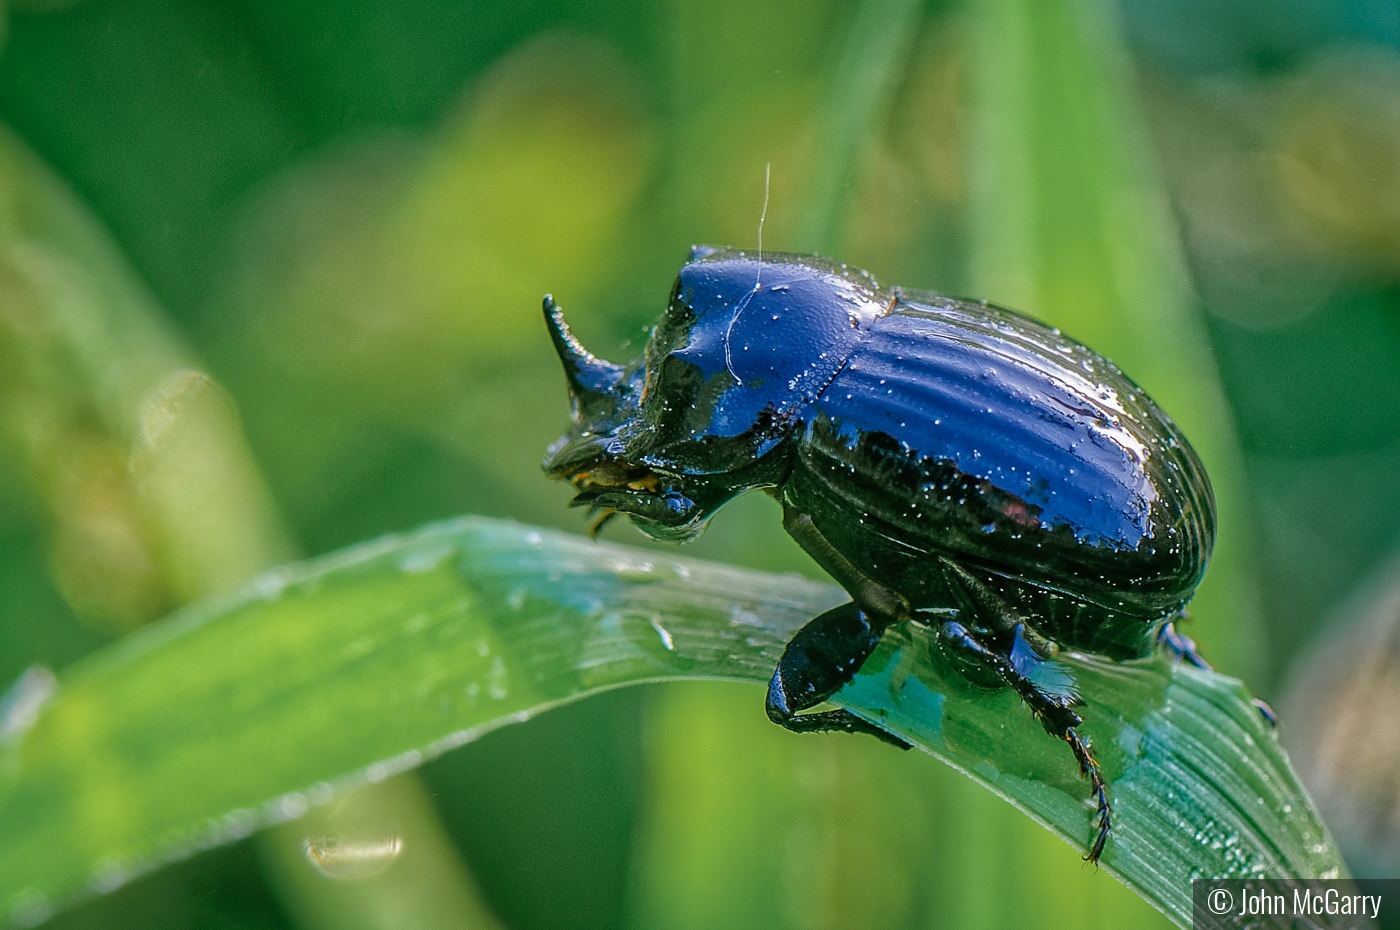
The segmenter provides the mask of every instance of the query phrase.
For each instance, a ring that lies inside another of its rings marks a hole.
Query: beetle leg
[[[1048,654],[1052,647],[1048,640],[1039,634],[1026,630],[1023,618],[1013,611],[1007,603],[984,583],[954,561],[940,557],[941,566],[955,597],[971,610],[977,622],[998,637],[1012,634],[1021,626],[1028,641],[1041,651],[1042,655]]]
[[[783,527],[813,559],[850,593],[854,601],[823,613],[806,624],[787,645],[768,687],[767,712],[772,720],[796,732],[831,730],[868,733],[904,749],[911,745],[844,709],[806,714],[798,713],[821,703],[850,681],[877,645],[882,632],[892,623],[907,618],[911,612],[907,599],[871,579],[830,543],[808,515],[784,504]]]
[[[1212,666],[1200,655],[1192,638],[1178,631],[1174,622],[1167,622],[1158,634],[1158,642],[1165,648],[1175,661],[1185,661],[1198,668],[1211,670]],[[1252,698],[1252,702],[1270,729],[1276,729],[1278,725],[1277,714],[1269,704],[1258,698]]]
[[[1097,863],[1111,830],[1112,814],[1105,781],[1087,743],[1075,730],[1083,719],[1071,709],[1078,699],[1072,691],[1053,693],[1036,684],[1023,668],[1037,664],[1036,658],[1023,655],[1029,649],[1020,638],[1021,629],[1017,628],[1016,635],[1024,651],[1020,662],[984,644],[979,637],[960,622],[950,620],[943,623],[938,630],[941,641],[964,657],[996,672],[1030,708],[1048,734],[1067,743],[1078,762],[1082,775],[1090,781],[1096,808],[1096,833],[1084,860]]]
[[[1162,628],[1158,635],[1158,641],[1172,656],[1174,660],[1185,661],[1200,669],[1211,670],[1212,666],[1198,653],[1194,640],[1177,630],[1174,622],[1168,622]]]
[[[783,527],[804,550],[850,594],[854,602],[869,613],[884,618],[881,629],[891,623],[908,618],[911,612],[910,604],[905,597],[873,580],[833,546],[808,515],[784,503]]]
[[[878,643],[886,624],[875,622],[853,602],[832,609],[809,621],[788,643],[769,684],[766,708],[771,720],[795,732],[835,731],[868,733],[906,750],[910,744],[844,709],[805,714],[799,712],[820,704],[850,681]]]
[[[1252,704],[1260,714],[1270,729],[1277,729],[1278,725],[1278,719],[1277,714],[1268,703],[1256,697],[1251,699]]]

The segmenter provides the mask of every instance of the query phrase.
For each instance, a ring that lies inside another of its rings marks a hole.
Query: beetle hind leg
[[[787,645],[769,684],[766,707],[770,719],[794,732],[836,731],[869,734],[907,750],[910,744],[846,710],[840,709],[804,714],[800,712],[822,703],[851,680],[878,643],[884,627],[851,602],[832,609],[809,621]]]
[[[938,627],[939,640],[947,649],[965,662],[976,664],[993,673],[1013,689],[1029,708],[1048,734],[1067,743],[1080,767],[1081,774],[1089,780],[1096,808],[1094,837],[1083,859],[1096,863],[1101,855],[1112,828],[1112,811],[1105,780],[1088,743],[1076,730],[1083,719],[1072,709],[1080,700],[1072,688],[1049,690],[1037,684],[1031,676],[1035,666],[1046,661],[1034,655],[1023,639],[1024,627],[1018,625],[1013,634],[1013,644],[1009,655],[992,648],[959,621],[947,620]]]
[[[1211,671],[1212,667],[1199,653],[1193,639],[1177,630],[1174,622],[1169,622],[1163,625],[1158,635],[1158,643],[1171,655],[1174,660],[1186,662],[1198,668]]]

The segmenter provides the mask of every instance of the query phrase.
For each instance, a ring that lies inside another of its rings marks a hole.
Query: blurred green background
[[[692,242],[754,246],[770,164],[764,248],[828,253],[894,284],[990,298],[1054,322],[1115,358],[1181,421],[1210,464],[1222,505],[1221,549],[1189,630],[1218,665],[1272,702],[1328,712],[1284,735],[1327,810],[1337,767],[1311,763],[1316,742],[1369,695],[1327,694],[1367,655],[1375,682],[1394,675],[1400,538],[1400,6],[1384,0],[974,0],[546,2],[11,0],[0,68],[0,536],[0,682],[34,664],[61,667],[188,600],[236,585],[265,566],[466,511],[583,530],[536,463],[567,422],[565,389],[538,314],[541,294],[554,293],[587,346],[619,362],[638,351]],[[756,688],[693,685],[621,691],[561,709],[448,754],[361,809],[357,827],[292,825],[177,864],[57,916],[52,927],[313,927],[318,926],[715,927],[1159,926],[1163,919],[1056,839],[941,764],[860,739],[792,737],[767,723]],[[1362,836],[1341,835],[1358,874],[1395,874],[1400,733],[1385,715],[1359,732],[1372,748],[1361,806],[1391,818]],[[770,500],[737,501],[691,552],[771,570],[818,573],[782,532]],[[408,837],[443,867],[418,886],[391,880],[419,862],[326,875],[301,850],[318,829]],[[1342,642],[1339,676],[1307,677],[1317,642]],[[176,467],[154,466],[151,451],[182,443]],[[620,520],[606,536],[646,544]]]

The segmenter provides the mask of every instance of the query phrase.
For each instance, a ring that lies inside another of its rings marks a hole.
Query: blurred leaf
[[[238,426],[233,401],[204,374],[189,368],[189,352],[166,326],[161,311],[100,226],[56,178],[14,138],[0,134],[0,298],[0,377],[0,439],[13,451],[47,508],[56,570],[73,604],[106,621],[145,622],[173,603],[230,589],[292,552]],[[453,927],[481,909],[472,903],[470,878],[442,841],[431,805],[406,777],[356,796],[342,807],[364,813],[386,798],[405,823],[400,832],[414,848],[437,841],[436,869],[414,868],[414,894],[396,895],[393,882],[358,886],[355,894],[319,899],[289,880],[284,886],[303,918],[355,898],[358,919],[398,916],[383,925],[401,927],[408,911]],[[18,681],[7,709],[0,708],[0,741],[24,727],[50,691],[43,670],[33,669]],[[347,920],[332,908],[320,921],[345,927]],[[277,851],[279,835],[270,833],[268,846]]]
[[[551,415],[562,417],[564,390],[540,320],[540,298],[552,291],[568,309],[617,303],[614,283],[633,211],[642,203],[656,155],[656,127],[636,73],[604,43],[574,35],[545,35],[524,44],[485,70],[435,132],[419,138],[381,132],[285,170],[262,198],[242,233],[230,293],[219,302],[213,339],[244,403],[271,420],[274,442],[288,448],[273,472],[286,498],[327,497],[330,510],[340,511],[358,466],[370,470],[369,497],[383,498],[385,433],[404,432],[455,454],[454,471],[467,461],[521,503],[501,511],[520,514],[539,487],[538,476],[519,463],[536,461],[552,436]],[[289,422],[296,407],[306,409],[304,425]],[[500,506],[501,493],[479,495]],[[394,463],[397,476],[411,465]]]
[[[1342,263],[1390,277],[1400,270],[1400,172],[1395,171],[1400,158],[1400,52],[1380,46],[1351,45],[1330,49],[1294,80],[1277,131],[1279,135],[1271,166],[1277,173],[1276,189],[1284,207],[1284,218],[1303,242]]]
[[[292,553],[280,537],[273,508],[240,435],[231,401],[205,374],[193,369],[190,355],[167,324],[164,314],[101,226],[55,176],[7,130],[0,127],[0,444],[14,459],[48,512],[52,568],[67,599],[83,613],[120,629],[148,620],[191,598],[226,589]]]
[[[471,517],[372,543],[264,576],[238,596],[205,602],[121,641],[65,673],[30,727],[14,724],[0,750],[0,912],[30,922],[80,890],[102,892],[159,863],[293,817],[351,787],[378,781],[493,729],[594,691],[634,682],[680,677],[766,681],[788,635],[815,613],[845,597],[833,586],[626,549]],[[1191,877],[1339,874],[1342,864],[1274,739],[1237,681],[1156,660],[1124,664],[1065,656],[1086,697],[1085,724],[1112,786],[1117,823],[1102,864],[1183,926],[1189,923]],[[935,663],[924,635],[915,630],[892,632],[839,701],[986,783],[1082,850],[1092,830],[1087,790],[1068,751],[1047,736],[1011,693],[970,690]]]
[[[819,104],[820,79],[831,58],[832,22],[840,22],[846,9],[830,0],[781,0],[760,4],[736,0],[678,0],[667,4],[666,71],[669,83],[667,139],[670,161],[666,187],[664,241],[682,246],[698,243],[753,247],[764,202],[765,164],[771,164],[764,242],[770,248],[791,251],[808,250],[797,222],[805,207],[802,195],[812,179],[811,151],[818,145],[811,115]]]
[[[933,771],[866,741],[793,739],[756,712],[760,698],[744,689],[667,688],[652,699],[648,724],[647,785],[633,900],[634,927],[756,926],[818,928],[913,926],[952,907],[963,891],[938,877],[955,869],[941,835],[953,828],[941,808],[977,790],[962,779]],[[910,227],[927,219],[923,165],[928,145],[895,154],[885,137],[909,84],[912,53],[926,28],[927,4],[895,0],[868,0],[858,4],[675,4],[674,82],[687,92],[674,102],[685,137],[675,156],[682,166],[669,190],[679,198],[674,225],[701,242],[715,238],[752,249],[763,212],[762,242],[770,249],[823,252],[853,262],[853,239],[885,263],[920,240]],[[698,544],[723,558],[775,570],[814,566],[782,531],[772,502],[757,495],[728,511]],[[947,70],[936,67],[934,79],[910,93],[929,112],[928,98],[947,90],[934,84]],[[771,162],[771,190],[764,191],[765,162]],[[715,16],[727,24],[721,32],[708,25]],[[704,24],[688,19],[703,10]]]
[[[501,927],[486,907],[453,842],[438,818],[432,799],[418,778],[400,776],[366,787],[324,807],[313,810],[305,818],[270,830],[263,847],[274,866],[269,876],[302,930],[357,930],[450,928],[454,930],[497,930]]]
[[[1213,662],[1248,675],[1260,675],[1262,650],[1254,648],[1260,625],[1247,555],[1238,450],[1202,322],[1192,311],[1190,290],[1163,185],[1155,175],[1151,147],[1133,97],[1132,73],[1113,3],[1106,0],[990,0],[969,7],[967,48],[970,98],[967,145],[972,292],[1046,320],[1109,356],[1176,418],[1205,462],[1216,492],[1221,530],[1211,568],[1191,606],[1191,631]],[[1002,867],[1017,872],[1036,872],[1039,858],[1005,839],[988,843],[1002,853]],[[1212,871],[1203,858],[1181,847],[1188,867]],[[1103,922],[1109,927],[1134,919],[1121,911]]]
[[[605,45],[573,37],[545,36],[507,55],[478,79],[464,105],[425,141],[385,135],[284,174],[242,239],[248,252],[231,309],[250,348],[269,355],[289,380],[378,412],[431,421],[494,368],[510,369],[524,351],[540,345],[539,299],[551,287],[565,303],[596,292],[611,274],[607,255],[647,180],[655,142],[633,74]]]
[[[1299,771],[1359,876],[1383,877],[1400,871],[1400,737],[1390,712],[1400,698],[1400,550],[1392,545],[1390,557],[1335,610],[1297,661],[1282,709],[1288,712],[1289,727],[1283,736],[1299,757]]]
[[[40,3],[53,11],[17,11],[10,20],[11,34],[0,63],[0,108],[6,120],[85,196],[177,317],[194,308],[208,287],[212,256],[220,246],[232,208],[248,189],[291,152],[307,146],[307,135],[287,118],[277,80],[250,41],[242,15],[229,6],[193,5],[172,0],[60,0]]]

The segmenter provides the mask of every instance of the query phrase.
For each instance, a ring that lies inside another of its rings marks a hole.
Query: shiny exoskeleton
[[[1112,829],[1108,790],[1087,742],[1079,736],[1074,688],[1051,689],[1034,683],[1034,670],[1061,646],[1118,660],[1147,656],[1160,641],[1197,658],[1171,626],[1203,575],[1212,547],[1215,515],[1212,491],[1200,462],[1173,422],[1112,363],[1059,332],[995,305],[879,286],[867,273],[811,257],[696,248],[681,273],[642,358],[622,367],[594,358],[573,338],[552,298],[545,297],[545,315],[569,381],[574,426],[550,451],[545,470],[576,485],[574,504],[611,516],[623,512],[652,536],[680,540],[695,537],[718,507],[745,490],[764,489],[781,501],[785,530],[850,593],[852,601],[810,620],[788,644],[768,688],[770,718],[791,730],[867,732],[901,746],[905,742],[841,708],[809,712],[849,682],[890,625],[906,620],[928,625],[953,663],[975,682],[1010,685],[1051,735],[1066,741],[1092,787],[1098,815],[1086,859],[1097,860]]]

